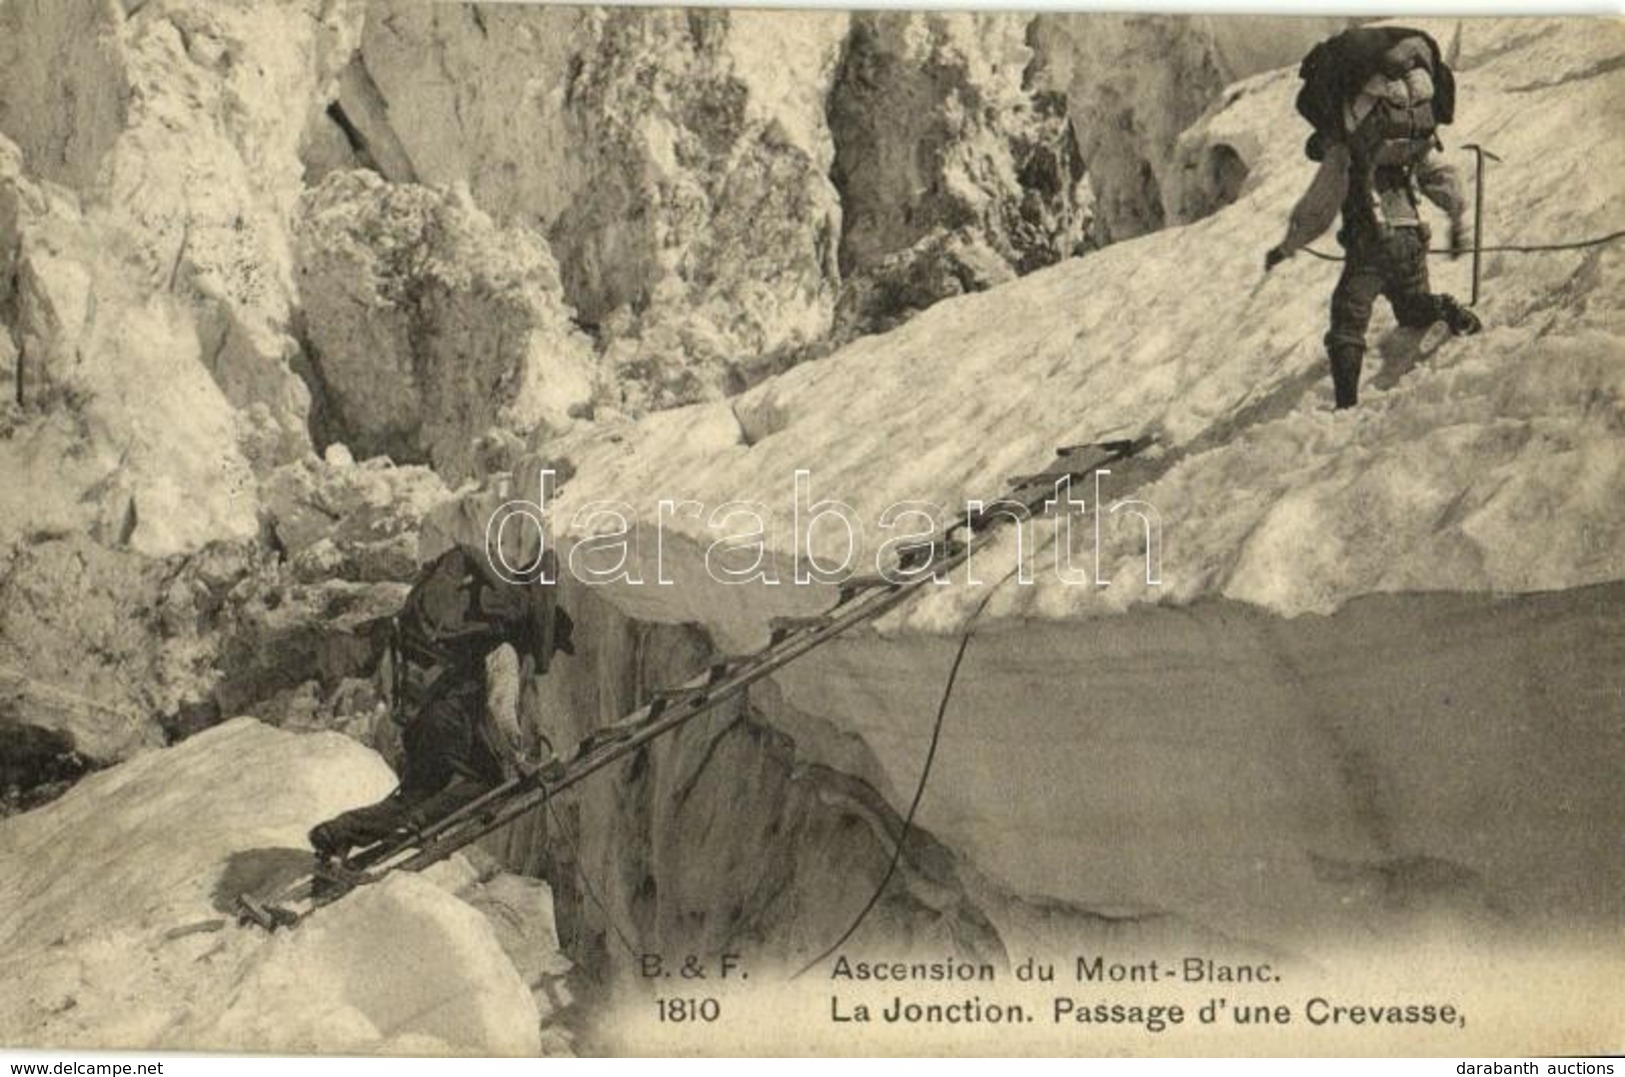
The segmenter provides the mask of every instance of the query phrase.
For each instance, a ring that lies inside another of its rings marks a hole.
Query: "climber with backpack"
[[[550,549],[537,559],[533,570],[518,580],[496,573],[483,553],[455,545],[422,569],[397,615],[376,624],[372,632],[375,671],[388,656],[391,716],[400,726],[404,760],[398,788],[381,802],[343,813],[315,827],[308,837],[320,860],[341,862],[351,849],[410,834],[456,810],[512,776],[513,756],[488,711],[485,660],[505,644],[513,646],[531,675],[545,674],[554,653],[573,654],[570,617],[556,604],[556,564]]]
[[[1382,26],[1349,29],[1317,45],[1302,61],[1297,109],[1314,127],[1305,152],[1320,168],[1292,212],[1285,238],[1265,255],[1266,273],[1323,233],[1341,211],[1343,224],[1337,236],[1347,255],[1331,300],[1330,328],[1325,337],[1337,409],[1356,405],[1367,330],[1375,298],[1385,296],[1401,326],[1425,328],[1442,321],[1453,336],[1477,333],[1482,327],[1477,317],[1450,295],[1429,292],[1427,261],[1430,232],[1419,211],[1418,192],[1450,216],[1449,247],[1453,259],[1466,250],[1470,240],[1465,223],[1465,199],[1457,172],[1441,159],[1438,128],[1454,121],[1455,78],[1433,38],[1420,30]]]

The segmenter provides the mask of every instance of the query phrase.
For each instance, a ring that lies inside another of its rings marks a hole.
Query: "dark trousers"
[[[444,675],[454,678],[450,686],[433,693],[402,730],[404,754],[400,786],[382,802],[345,812],[323,825],[333,834],[333,842],[347,848],[384,840],[399,831],[418,828],[445,816],[505,780],[503,761],[491,741],[484,715],[484,682],[478,671],[452,671]]]
[[[411,802],[423,801],[460,779],[491,785],[503,780],[503,763],[488,738],[483,709],[485,705],[483,677],[471,675],[468,680],[436,696],[402,730],[404,758],[401,786],[403,797]]]
[[[1365,340],[1375,300],[1380,295],[1388,300],[1400,325],[1422,329],[1445,317],[1439,297],[1429,292],[1427,265],[1428,229],[1420,226],[1383,228],[1376,235],[1358,235],[1346,244],[1347,254],[1340,277],[1331,297],[1331,326],[1325,338],[1338,408],[1353,406],[1357,402],[1359,378],[1365,347]]]

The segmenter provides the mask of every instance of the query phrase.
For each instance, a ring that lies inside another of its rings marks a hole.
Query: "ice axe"
[[[1476,161],[1472,274],[1472,288],[1469,306],[1477,306],[1480,294],[1480,275],[1482,243],[1482,221],[1483,217],[1485,158],[1499,162],[1503,159],[1480,144],[1466,144],[1463,148],[1474,152]]]

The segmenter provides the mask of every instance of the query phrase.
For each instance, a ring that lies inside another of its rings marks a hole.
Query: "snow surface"
[[[1363,402],[1353,413],[1333,413],[1321,337],[1337,267],[1302,254],[1260,281],[1261,262],[1314,168],[1301,154],[1303,127],[1292,108],[1296,76],[1285,69],[1238,83],[1221,108],[1186,136],[1191,155],[1218,143],[1233,148],[1251,169],[1238,201],[1203,220],[1111,247],[987,292],[941,303],[901,328],[796,368],[732,401],[677,410],[563,448],[578,471],[554,506],[570,542],[592,528],[569,524],[579,507],[598,498],[626,501],[650,536],[664,500],[695,499],[709,512],[735,499],[755,500],[773,515],[768,547],[783,561],[792,547],[793,472],[809,469],[813,497],[846,501],[865,525],[858,566],[873,568],[883,507],[916,498],[962,513],[967,498],[997,496],[1008,476],[1044,466],[1056,445],[1150,433],[1162,442],[1149,459],[1105,479],[1104,498],[1143,498],[1160,514],[1164,544],[1160,586],[1148,586],[1137,520],[1104,522],[1103,587],[1062,584],[1055,575],[1052,529],[1039,527],[1036,585],[1000,589],[990,616],[1068,618],[1223,595],[1285,614],[1332,611],[1359,594],[1417,591],[1528,592],[1625,578],[1625,353],[1620,336],[1619,244],[1578,252],[1485,256],[1482,335],[1450,342],[1421,363],[1381,303],[1370,334]],[[1484,142],[1506,159],[1491,166],[1484,228],[1488,242],[1577,240],[1625,226],[1624,164],[1625,75],[1613,61],[1625,43],[1614,21],[1463,21],[1458,122],[1446,131],[1450,156],[1471,186],[1470,142]],[[678,514],[665,520],[668,587],[617,587],[616,601],[641,617],[700,621],[757,640],[768,615],[820,603],[791,588],[705,586],[704,547],[741,527]],[[986,589],[953,586],[910,608],[906,623],[926,631],[954,627]],[[1467,297],[1470,261],[1433,258],[1434,287]],[[814,545],[833,564],[845,546],[838,531],[815,531]],[[996,581],[1014,557],[1011,539],[978,576]],[[1074,529],[1077,564],[1090,558],[1089,526]],[[655,575],[649,541],[635,552],[646,581]],[[517,493],[534,498],[535,476],[521,469]],[[1446,41],[1455,23],[1425,24]]]
[[[536,1003],[483,916],[425,876],[395,876],[318,912],[296,931],[273,935],[235,925],[228,908],[235,895],[296,877],[309,864],[308,827],[340,810],[377,799],[395,785],[393,775],[377,755],[339,734],[292,734],[241,718],[84,779],[59,801],[0,823],[0,1039],[8,1045],[295,1052],[536,1054],[540,1048]]]

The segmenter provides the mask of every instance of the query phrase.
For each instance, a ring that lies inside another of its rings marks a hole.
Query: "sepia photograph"
[[[1625,23],[1618,15],[1259,14],[994,8],[616,6],[415,0],[0,0],[0,1010],[0,1056],[10,1059],[743,1057],[1357,1058],[1502,1059],[1625,1053]]]

